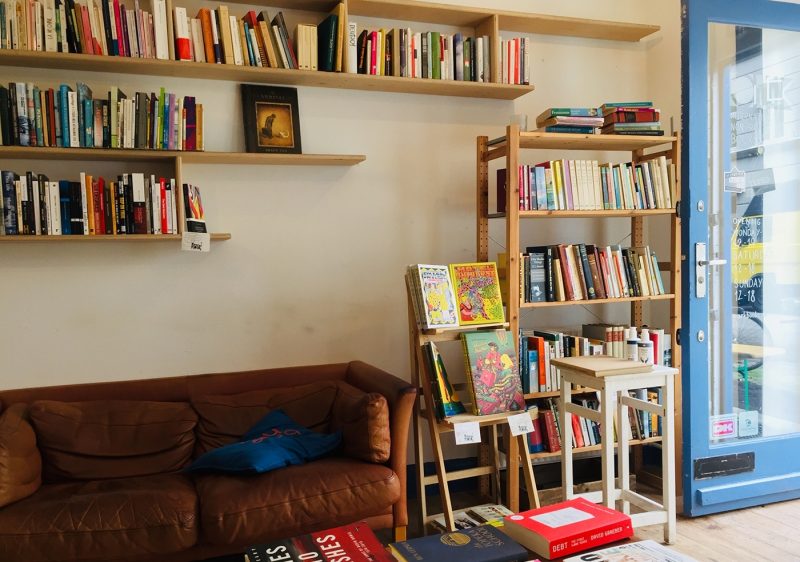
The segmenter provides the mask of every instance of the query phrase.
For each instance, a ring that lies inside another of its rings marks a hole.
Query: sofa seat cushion
[[[340,457],[329,457],[303,465],[289,467],[258,475],[240,476],[217,474],[196,475],[195,481],[200,503],[200,518],[204,541],[218,545],[230,544],[245,545],[337,526],[388,511],[399,498],[401,488],[398,476],[388,467]]]
[[[164,554],[184,550],[197,543],[197,496],[192,482],[183,475],[157,475],[145,477],[44,485],[33,495],[0,510],[0,560],[7,562],[36,562],[74,560],[109,560],[117,557]]]

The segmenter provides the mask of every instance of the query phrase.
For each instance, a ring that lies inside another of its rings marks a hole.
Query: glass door
[[[800,496],[800,5],[766,0],[684,0],[683,94],[684,98],[684,189],[682,209],[685,301],[681,344],[684,351],[684,513],[701,515]]]

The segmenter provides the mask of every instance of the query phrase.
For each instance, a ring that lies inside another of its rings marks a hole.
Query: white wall
[[[594,106],[607,101],[654,98],[667,117],[679,110],[678,52],[677,0],[644,3],[635,0],[551,2],[467,1],[471,5],[602,19],[643,22],[666,26],[655,39],[637,44],[533,35],[535,92],[513,102],[299,87],[303,150],[307,152],[367,154],[367,161],[353,168],[192,166],[184,176],[201,187],[211,230],[232,232],[231,241],[214,244],[209,255],[185,254],[172,244],[4,244],[0,246],[0,388],[130,379],[362,359],[407,379],[409,375],[403,272],[406,264],[468,261],[475,258],[475,136],[498,136],[513,113],[527,113],[532,119],[548,106]],[[32,81],[49,86],[81,79],[100,92],[114,82],[128,92],[165,85],[182,95],[195,94],[206,109],[205,133],[207,150],[244,150],[237,83],[70,72],[0,67],[0,81]],[[590,224],[568,221],[529,224],[522,243],[575,241],[603,237],[622,241],[628,224]],[[1,169],[44,171],[56,176],[61,164],[0,161]],[[590,312],[572,311],[564,317],[537,317],[535,323],[577,323],[594,318]],[[120,167],[86,164],[83,170],[116,174]],[[622,321],[626,316],[624,307],[608,308]],[[492,239],[502,241],[500,225],[493,227]],[[232,14],[244,14],[245,6],[232,5]],[[530,156],[530,163],[547,158],[545,153]]]

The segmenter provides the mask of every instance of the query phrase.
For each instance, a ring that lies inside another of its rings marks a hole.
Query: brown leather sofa
[[[190,561],[243,551],[249,545],[366,519],[373,529],[393,528],[397,539],[404,538],[407,521],[406,498],[406,456],[408,431],[416,390],[406,382],[360,361],[351,363],[116,382],[0,391],[0,558],[3,562],[151,560]],[[319,431],[342,431],[342,446],[332,456],[258,475],[189,474],[181,470],[202,452],[235,440],[267,411],[280,407],[299,423]]]

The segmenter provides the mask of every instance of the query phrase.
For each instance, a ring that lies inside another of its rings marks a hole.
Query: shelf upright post
[[[499,23],[499,15],[493,14],[475,28],[476,36],[488,35],[490,46],[489,50],[490,56],[490,66],[491,76],[486,78],[486,82],[501,83],[500,62],[500,46]]]
[[[678,331],[681,327],[682,320],[681,315],[682,290],[681,283],[682,250],[681,237],[681,221],[680,212],[675,212],[671,218],[671,233],[670,282],[674,297],[671,302],[670,329],[672,344],[672,366],[678,369],[679,375],[674,378],[674,401],[675,419],[674,423],[675,453],[675,466],[682,467],[682,391],[681,348],[678,342]],[[681,133],[676,131],[671,150],[671,160],[674,164],[674,181],[676,186],[673,203],[679,209],[682,195],[681,180]],[[676,495],[682,495],[683,480],[679,477],[676,481]]]

